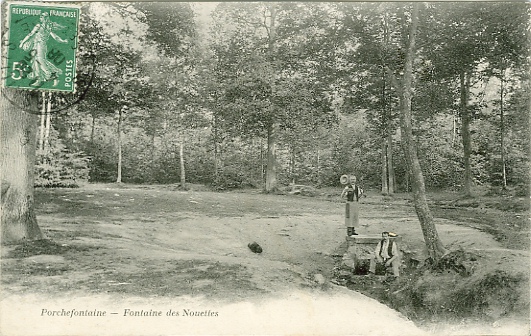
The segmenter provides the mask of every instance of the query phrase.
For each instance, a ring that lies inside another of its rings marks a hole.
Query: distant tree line
[[[198,25],[190,3],[153,3],[86,4],[80,30],[81,71],[88,68],[95,56],[97,65],[94,83],[81,104],[43,119],[37,161],[39,186],[76,186],[72,181],[148,183],[204,183],[220,189],[255,187],[271,191],[291,183],[334,187],[343,173],[355,173],[364,185],[386,194],[411,190],[411,178],[402,148],[406,145],[399,130],[400,88],[393,81],[404,72],[411,11],[408,3],[220,3],[212,14],[210,30]],[[427,3],[419,8],[416,51],[413,61],[412,128],[427,189],[449,189],[471,194],[471,186],[479,184],[513,190],[522,195],[528,192],[529,170],[529,141],[528,6],[524,3]],[[53,94],[52,104],[62,96]]]

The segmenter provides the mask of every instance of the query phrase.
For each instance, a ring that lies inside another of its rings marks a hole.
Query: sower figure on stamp
[[[394,276],[397,277],[399,276],[400,254],[397,242],[390,239],[389,232],[382,232],[382,240],[378,243],[373,256],[370,261],[370,265],[369,272],[374,275],[376,270],[376,262],[385,263],[386,267],[392,266]]]
[[[350,176],[348,183],[341,194],[341,198],[347,197],[345,208],[345,225],[347,228],[347,236],[357,235],[356,228],[359,227],[359,207],[358,203],[363,191],[356,183],[356,176]]]
[[[48,13],[43,13],[40,17],[40,21],[26,37],[20,42],[19,47],[26,51],[30,51],[32,58],[31,65],[32,71],[27,77],[31,79],[36,79],[32,86],[39,86],[44,82],[51,80],[55,80],[63,71],[57,67],[47,59],[47,44],[50,37],[61,43],[67,43],[68,41],[60,37],[54,33],[55,30],[59,30],[64,28],[63,26],[50,20]]]

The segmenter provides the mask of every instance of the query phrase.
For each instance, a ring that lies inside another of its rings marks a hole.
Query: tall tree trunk
[[[213,129],[214,135],[213,133],[214,140],[213,138],[214,144],[214,168],[215,172],[214,173],[214,177],[215,181],[217,181],[219,177],[219,170],[220,166],[218,160],[219,162],[218,143],[218,130],[217,113],[214,113],[213,125]]]
[[[505,146],[504,141],[505,143],[505,137],[504,132],[505,134],[504,113],[504,93],[505,69],[501,69],[500,86],[500,147],[502,166],[502,184],[504,191],[507,187],[506,164]]]
[[[47,112],[46,105],[46,92],[42,92],[41,94],[42,98],[42,112],[40,118],[40,124],[39,141],[39,145],[38,149],[43,150],[44,150],[44,144],[45,128],[46,114],[47,116],[46,110]]]
[[[277,187],[277,178],[276,169],[277,171],[276,162],[276,156],[277,136],[279,127],[277,123],[274,123],[269,126],[268,130],[267,143],[267,155],[266,176],[265,191],[270,192],[275,191]]]
[[[265,173],[264,154],[264,150],[263,139],[264,138],[260,137],[260,156],[261,174],[261,183],[264,187],[265,189]]]
[[[290,147],[290,176],[292,180],[292,182],[294,185],[296,181],[295,176],[295,160],[296,162],[295,155],[295,146],[293,145],[291,146]]]
[[[411,171],[411,177],[413,196],[416,213],[419,219],[427,249],[430,257],[433,261],[437,261],[446,251],[441,241],[440,241],[432,215],[427,203],[424,179],[420,164],[418,158],[416,145],[414,141],[412,129],[412,113],[411,109],[413,60],[415,55],[415,45],[418,17],[419,3],[413,3],[413,9],[410,30],[402,84],[400,98],[401,111],[400,115],[401,127],[401,132],[405,145],[405,156]]]
[[[457,120],[458,116],[454,113],[452,115],[452,138],[451,143],[453,149],[454,147],[457,136]]]
[[[182,137],[180,143],[179,148],[180,168],[180,184],[181,188],[185,189],[186,187],[186,176],[185,169],[184,150],[184,137]]]
[[[121,183],[122,181],[122,138],[121,136],[122,120],[123,111],[122,111],[121,107],[118,112],[119,112],[118,126],[117,129],[117,137],[118,155],[117,174],[117,178],[116,183]]]
[[[151,133],[151,163],[154,164],[155,164],[155,160],[157,159],[157,132],[155,131],[154,130],[152,135]]]
[[[387,171],[389,180],[388,185],[388,190],[389,194],[394,194],[395,190],[395,176],[393,162],[393,155],[392,136],[390,129],[387,138],[387,162],[388,166]]]
[[[157,142],[156,136],[156,132],[154,129],[153,132],[151,136],[151,155],[150,170],[151,170],[148,178],[149,182],[153,183],[156,182],[154,178],[156,176],[157,164],[157,147],[156,140]]]
[[[388,161],[388,150],[386,140],[386,136],[389,131],[390,133],[390,114],[388,111],[386,95],[387,94],[386,79],[386,75],[385,66],[382,69],[382,93],[381,91],[382,109],[381,113],[382,121],[382,126],[381,170],[381,193],[385,195],[389,194],[388,173],[389,173],[388,168],[389,166]],[[389,32],[388,19],[387,14],[384,14],[383,21],[383,39],[384,45],[387,49],[389,42]]]
[[[156,142],[156,133],[154,130],[153,133],[151,136],[150,142],[151,144],[151,159],[152,163],[154,163],[156,159],[156,151],[157,147]]]
[[[382,194],[387,195],[389,190],[388,189],[388,176],[387,167],[388,167],[387,160],[387,145],[386,141],[382,141],[381,156],[381,192]]]
[[[411,182],[410,184],[411,178],[411,170],[409,161],[406,156],[404,159],[405,171],[404,177],[405,181],[405,192],[408,193],[411,191]],[[401,141],[401,149],[403,153],[406,153],[407,151],[406,145],[405,145],[404,141]],[[402,133],[402,129],[400,124],[401,135]],[[396,87],[400,87],[398,85],[400,85],[398,82]],[[399,90],[399,99],[401,94]],[[401,106],[400,108],[400,114],[401,112]]]
[[[408,170],[405,175],[406,183],[406,192],[410,192],[410,171]]]
[[[472,150],[471,141],[470,125],[471,119],[470,110],[469,112],[468,104],[470,85],[470,76],[471,75],[464,71],[460,73],[460,105],[461,127],[461,132],[463,148],[464,167],[465,171],[463,185],[463,191],[466,197],[472,195],[471,189],[472,183],[471,165],[470,160]]]
[[[274,120],[268,127],[268,134],[267,165],[265,189],[266,192],[271,192],[277,190],[277,173],[276,150],[279,127],[278,122]],[[276,35],[276,4],[273,3],[269,5],[270,17],[270,21],[268,41],[268,53],[269,61],[273,62],[273,52]],[[275,113],[274,101],[272,101],[272,113]],[[274,95],[274,86],[271,82],[272,96]],[[274,115],[272,119],[276,119]]]
[[[95,127],[95,122],[96,118],[94,114],[92,114],[91,117],[92,117],[91,128],[90,138],[90,142],[93,146],[94,143]]]
[[[51,124],[51,107],[52,93],[50,92],[49,91],[46,106],[46,121],[45,128],[44,145],[44,149],[48,150],[49,148],[49,139]]]
[[[317,184],[319,187],[322,186],[321,166],[321,162],[320,151],[318,147],[317,151],[316,156],[317,154],[317,168],[316,166],[317,172]]]
[[[35,155],[37,143],[37,135],[38,119],[36,115],[25,112],[20,106],[31,111],[38,108],[38,93],[10,90],[9,94],[18,105],[11,104],[4,96],[5,90],[0,96],[0,136],[1,146],[0,155],[1,205],[0,209],[1,217],[1,243],[16,243],[26,240],[35,240],[42,239],[43,235],[38,225],[34,209],[34,177]]]

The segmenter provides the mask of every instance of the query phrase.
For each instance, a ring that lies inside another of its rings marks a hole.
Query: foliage
[[[516,276],[500,270],[488,274],[465,287],[460,288],[452,294],[452,300],[455,308],[454,313],[462,316],[466,314],[478,316],[485,315],[489,316],[494,312],[495,315],[490,317],[495,318],[512,313],[518,309],[525,308],[517,306],[520,300],[519,287],[525,280],[522,273]]]
[[[123,181],[142,183],[175,183],[180,180],[179,147],[184,146],[184,164],[189,182],[213,184],[222,189],[262,185],[266,166],[267,136],[272,122],[278,123],[277,154],[278,183],[287,185],[293,182],[321,186],[336,186],[341,174],[354,173],[366,188],[381,189],[382,139],[390,133],[393,143],[393,161],[398,191],[405,191],[410,184],[402,150],[403,142],[397,131],[398,94],[385,67],[399,75],[404,57],[404,32],[401,27],[410,18],[400,3],[220,3],[213,12],[210,39],[200,41],[190,4],[125,3],[121,4],[87,4],[87,15],[83,16],[80,40],[80,78],[89,74],[90,65],[95,56],[97,71],[92,87],[80,105],[66,111],[54,122],[60,139],[70,152],[83,152],[90,156],[90,181],[112,181],[116,178],[118,110],[122,112]],[[506,170],[508,186],[526,192],[529,179],[529,88],[523,28],[527,26],[522,4],[506,3],[463,4],[453,5],[438,3],[423,6],[420,18],[418,56],[415,60],[415,89],[413,99],[413,128],[421,164],[428,189],[459,189],[464,169],[459,114],[459,71],[465,69],[473,74],[468,104],[474,118],[471,122],[472,142],[470,160],[472,176],[476,184],[500,185],[501,160],[500,155],[499,79],[501,66],[506,66],[504,101]],[[274,41],[269,40],[270,11],[276,9],[276,35]]]
[[[187,60],[187,55],[194,46],[194,38],[196,38],[196,31],[193,19],[194,14],[189,3],[174,3],[152,2],[139,2],[132,5],[140,11],[141,21],[146,23],[147,27],[146,39],[156,45],[165,54],[172,57],[182,57]]]
[[[462,179],[462,160],[459,151],[461,147],[459,143],[452,143],[452,116],[444,115],[440,115],[423,122],[417,134],[418,151],[425,178],[426,186],[431,189],[456,189],[457,191]]]
[[[75,188],[80,186],[84,182],[88,181],[89,175],[89,157],[86,156],[79,152],[70,152],[66,147],[58,136],[56,131],[52,128],[50,131],[49,144],[44,150],[37,150],[37,157],[35,183],[35,187],[58,187]]]
[[[221,165],[211,185],[219,190],[226,190],[238,188],[261,187],[263,180],[262,176],[261,157],[265,152],[264,148],[260,149],[262,145],[258,143],[239,138],[223,143],[223,152],[225,152],[221,161]]]

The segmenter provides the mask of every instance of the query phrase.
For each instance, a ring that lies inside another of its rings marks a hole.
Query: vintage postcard
[[[529,232],[529,91],[529,3],[519,2],[307,2],[3,1],[2,6],[2,86],[0,94],[1,336],[311,335],[529,335]]]

